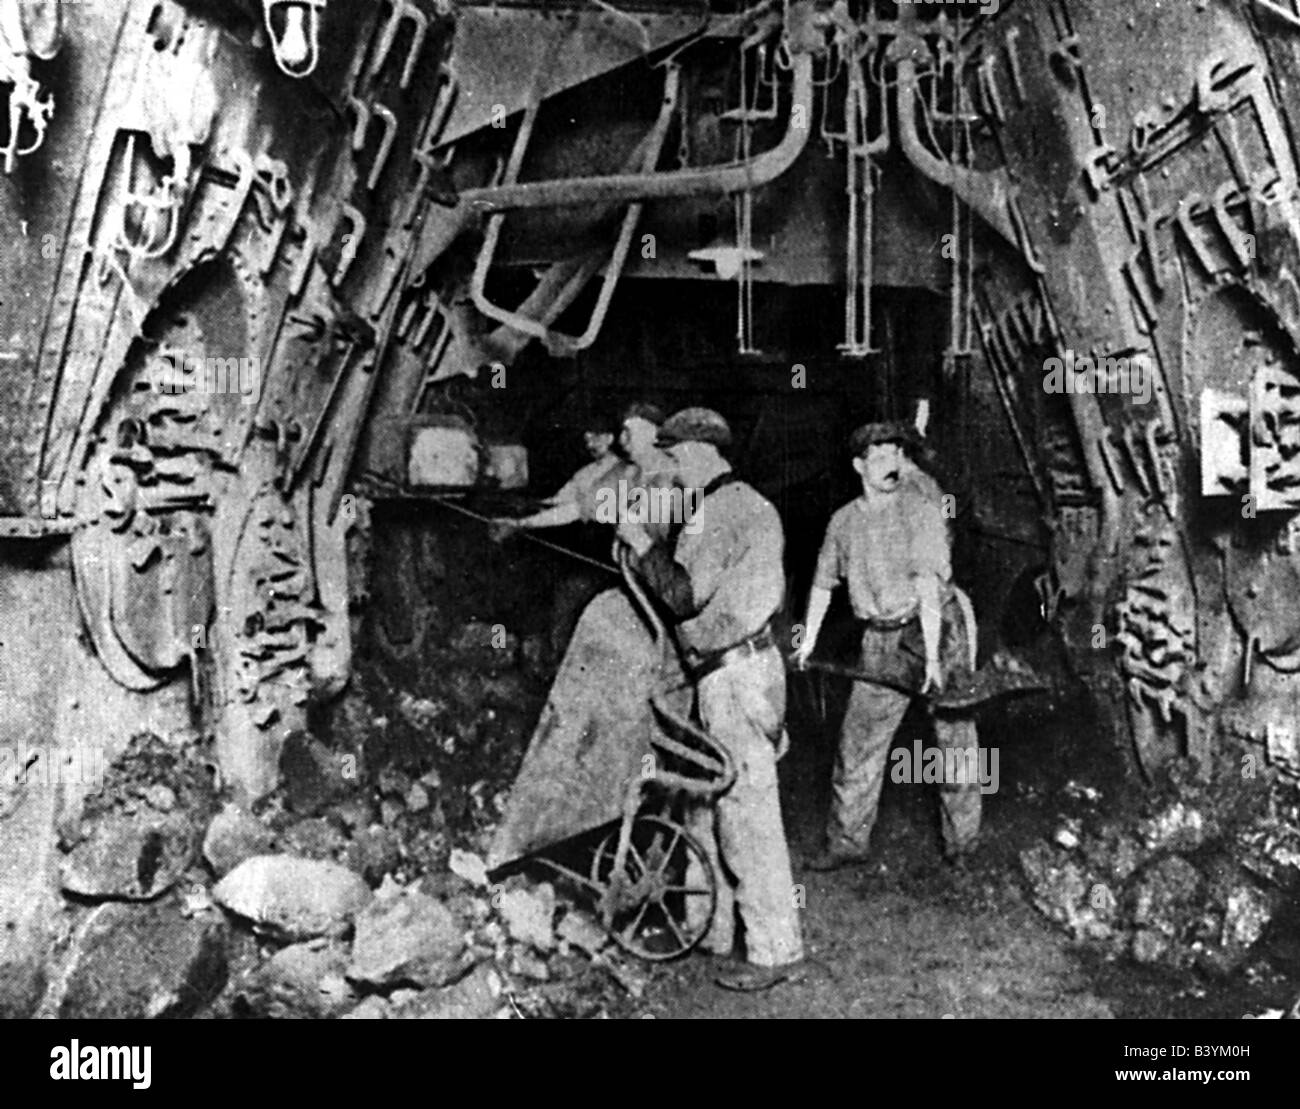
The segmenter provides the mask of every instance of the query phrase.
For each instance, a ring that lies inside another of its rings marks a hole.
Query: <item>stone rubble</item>
[[[1130,958],[1139,963],[1226,973],[1244,965],[1282,905],[1300,889],[1300,790],[1281,781],[1259,785],[1256,795],[1214,786],[1177,770],[1158,790],[1139,820],[1102,816],[1100,791],[1072,781],[1065,792],[1074,811],[1064,814],[1052,835],[1021,853],[1020,861],[1034,907],[1081,943],[1096,948],[1109,958]]]
[[[401,693],[371,670],[362,673],[363,696],[341,701],[332,731],[291,736],[281,763],[281,789],[249,809],[222,795],[198,749],[179,749],[144,735],[112,766],[101,791],[63,827],[64,883],[68,899],[60,965],[47,992],[46,1015],[389,1019],[520,1018],[631,1015],[649,980],[651,971],[617,949],[597,921],[554,885],[514,874],[494,886],[483,862],[546,688],[520,668],[520,640],[481,623],[452,634],[463,654],[413,677]]]
[[[351,961],[346,974],[351,981],[377,987],[409,983],[422,987],[443,986],[458,977],[462,967],[461,954],[465,946],[464,931],[451,912],[441,902],[416,890],[402,888],[388,880],[374,900],[357,918]]]
[[[142,734],[132,739],[124,753],[108,768],[100,790],[88,796],[79,810],[60,823],[60,846],[64,853],[59,871],[64,892],[88,900],[153,900],[168,892],[196,857],[215,799],[208,771],[193,748],[175,749],[154,735]]]
[[[225,923],[217,916],[185,918],[169,903],[162,901],[141,905],[118,901],[98,908],[79,939],[71,966],[64,978],[57,1014],[60,1018],[99,1019],[147,1019],[191,1016],[219,994],[226,982]]]
[[[223,877],[246,859],[271,852],[275,836],[264,824],[235,804],[227,804],[210,823],[203,840],[202,851],[204,859],[218,877]]]
[[[213,898],[224,908],[271,935],[285,939],[309,939],[319,936],[342,936],[351,929],[354,917],[371,901],[372,892],[357,875],[338,864],[282,855],[262,855],[246,860],[218,883],[213,891]]]

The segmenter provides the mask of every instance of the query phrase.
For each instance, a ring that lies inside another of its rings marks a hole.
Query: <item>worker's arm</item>
[[[667,545],[655,542],[642,525],[625,522],[618,527],[618,538],[629,546],[631,553],[630,560],[632,568],[643,578],[652,590],[678,620],[688,617],[699,611],[689,572],[675,560]]]
[[[583,519],[583,500],[590,492],[590,466],[580,470],[553,495],[544,501],[544,507],[528,516],[520,518],[505,518],[494,521],[494,538],[506,539],[521,530],[535,530],[561,527],[576,523]]]
[[[521,529],[541,529],[565,526],[579,521],[581,517],[581,506],[576,498],[556,503],[529,516],[509,521],[515,527]]]
[[[920,620],[924,645],[926,665],[925,676],[922,692],[942,690],[944,677],[942,672],[940,656],[940,641],[942,625],[941,604],[941,582],[937,574],[927,573],[916,576],[916,586],[920,609]]]
[[[796,665],[801,666],[806,664],[813,652],[830,604],[832,594],[831,590],[814,585],[810,591],[802,638],[797,645],[793,656]]]
[[[838,514],[830,523],[820,551],[809,596],[802,640],[797,644],[793,657],[796,666],[804,666],[812,655],[829,607],[833,591],[845,574],[844,559],[840,522]]]

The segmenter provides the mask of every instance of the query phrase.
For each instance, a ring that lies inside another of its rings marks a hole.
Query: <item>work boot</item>
[[[825,848],[811,856],[803,859],[803,868],[815,872],[831,872],[842,868],[863,866],[869,863],[869,856],[865,854],[850,853],[829,848]]]
[[[742,964],[715,976],[715,983],[725,989],[738,992],[757,992],[772,988],[784,982],[797,983],[804,981],[807,975],[807,961],[802,959],[791,963],[770,967],[747,963]]]

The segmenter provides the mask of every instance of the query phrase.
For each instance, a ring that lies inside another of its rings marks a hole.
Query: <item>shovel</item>
[[[877,684],[911,696],[922,697],[937,711],[957,711],[967,709],[1006,696],[1046,690],[1051,685],[1046,679],[1029,669],[1013,670],[1003,666],[990,665],[980,668],[965,681],[932,693],[922,693],[918,682],[898,673],[871,673],[840,663],[811,659],[803,668],[790,667],[795,672],[802,670],[815,671]]]

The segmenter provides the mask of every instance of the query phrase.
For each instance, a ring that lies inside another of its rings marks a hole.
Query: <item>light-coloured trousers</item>
[[[696,693],[701,724],[735,761],[736,783],[713,802],[691,802],[686,823],[709,857],[717,879],[718,896],[711,924],[702,945],[715,953],[730,954],[734,944],[736,911],[744,925],[747,961],[761,966],[778,966],[802,959],[803,948],[788,848],[781,815],[774,741],[782,734],[785,709],[785,669],[780,655],[773,647],[719,669],[701,680]],[[704,898],[690,898],[687,918],[693,929],[703,926]],[[702,876],[694,865],[687,874],[687,886],[699,886]]]
[[[833,794],[827,829],[827,847],[832,853],[865,856],[876,819],[891,744],[912,699],[907,693],[865,681],[854,681],[843,723],[832,782]],[[942,838],[947,851],[963,851],[979,833],[983,797],[977,780],[966,784],[944,783],[940,785]],[[969,675],[969,652],[964,620],[957,605],[951,603],[944,608],[940,654],[946,685]],[[938,748],[970,752],[960,765],[975,766],[978,755],[978,734],[973,720],[938,715],[932,718]],[[862,665],[866,673],[881,665],[888,672],[899,672],[896,663],[906,629],[883,632],[868,628],[863,634]]]

